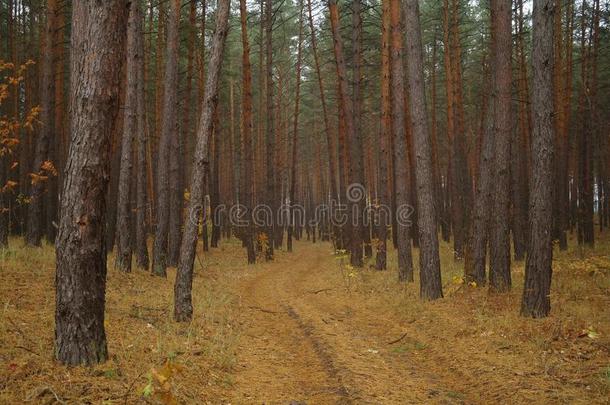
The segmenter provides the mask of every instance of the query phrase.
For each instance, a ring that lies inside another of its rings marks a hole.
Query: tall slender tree
[[[337,174],[338,167],[337,164],[337,149],[334,135],[331,130],[329,117],[322,75],[317,47],[317,42],[311,4],[311,0],[307,0],[309,26],[310,28],[312,50],[316,72],[317,79],[324,122],[324,132],[326,137],[326,141],[328,153],[329,178],[330,192],[331,199],[337,199],[338,195]],[[333,232],[333,237],[336,242],[337,239],[336,228]]]
[[[294,222],[295,218],[295,212],[294,207],[296,203],[297,171],[298,141],[298,131],[300,107],[301,74],[302,52],[303,30],[303,9],[302,0],[299,1],[299,31],[297,52],[296,75],[295,106],[293,121],[293,128],[291,168],[289,196],[290,200],[290,214],[287,236],[287,251],[292,252],[292,237],[294,232],[295,226]]]
[[[136,9],[140,6],[137,1],[132,1],[129,6],[129,13],[127,30],[126,65],[127,76],[126,81],[126,92],[124,108],[123,129],[121,147],[121,156],[118,186],[117,217],[117,248],[116,267],[125,272],[130,272],[132,259],[131,220],[131,198],[130,194],[133,169],[133,141],[138,129],[137,104],[139,57],[138,59],[137,23],[138,13]]]
[[[247,15],[246,0],[240,0],[240,15],[242,42],[242,73],[243,77],[242,90],[242,110],[241,114],[242,126],[242,154],[243,158],[242,171],[242,196],[241,203],[245,208],[245,216],[246,223],[243,232],[243,238],[247,251],[248,263],[253,264],[256,260],[256,254],[254,244],[254,232],[251,215],[254,204],[253,198],[254,174],[254,153],[252,140],[253,130],[252,105],[252,72],[250,58],[250,48],[247,27]]]
[[[390,160],[392,132],[391,99],[391,51],[392,32],[390,12],[391,12],[390,1],[382,1],[382,28],[381,33],[382,39],[381,48],[381,127],[379,143],[379,187],[378,198],[379,212],[377,234],[378,242],[376,260],[376,270],[386,270],[387,266],[387,233],[391,218],[387,218],[387,213],[382,209],[390,205],[389,188],[390,185],[388,179],[390,172],[389,162]]]
[[[219,0],[216,18],[216,30],[212,42],[209,65],[197,136],[197,142],[195,151],[190,189],[191,196],[188,206],[188,216],[189,220],[185,222],[185,228],[182,240],[179,262],[174,289],[174,317],[177,322],[191,321],[193,311],[191,294],[192,290],[193,267],[195,257],[198,231],[201,213],[201,207],[200,203],[203,199],[206,168],[208,164],[208,145],[213,123],[213,117],[217,104],[218,91],[220,71],[225,44],[228,31],[228,23],[230,0]]]
[[[431,142],[429,137],[423,65],[423,52],[418,0],[406,0],[404,7],[407,44],[406,49],[406,54],[408,62],[408,80],[411,99],[419,101],[409,103],[414,144],[418,210],[418,218],[420,249],[420,297],[425,300],[431,300],[442,298],[442,290],[439,253],[439,248],[434,200],[432,157]]]
[[[495,130],[494,123],[497,106],[498,93],[496,75],[491,74],[491,95],[488,101],[487,113],[484,117],[483,127],[478,166],[473,213],[473,217],[470,229],[469,242],[465,260],[465,280],[469,283],[473,282],[480,286],[485,285],[487,280],[486,269],[487,248],[488,244],[493,192],[493,180],[495,148]],[[495,9],[491,8],[491,39],[490,43],[491,55],[491,72],[495,71],[497,67],[495,26],[496,14]]]
[[[533,128],[532,141],[533,166],[532,171],[532,184],[530,196],[530,224],[529,247],[526,263],[525,280],[521,309],[522,316],[538,318],[548,316],[550,309],[550,293],[552,269],[552,255],[553,251],[551,238],[552,226],[552,219],[554,136],[553,119],[554,110],[553,101],[553,32],[554,28],[553,15],[556,11],[552,0],[534,0],[533,19],[533,44],[532,62],[533,80],[532,103]]]
[[[273,8],[273,0],[265,0],[265,54],[266,58],[265,63],[266,87],[266,134],[265,138],[266,150],[266,197],[265,201],[271,210],[271,215],[267,220],[266,228],[267,244],[265,254],[267,260],[273,260],[274,256],[275,214],[276,201],[277,197],[275,194],[275,176],[274,163],[276,150],[275,139],[275,122],[274,93],[273,68],[273,20],[274,15]]]
[[[361,168],[360,163],[361,157],[358,148],[352,143],[357,142],[353,118],[353,103],[348,91],[347,71],[340,31],[340,23],[338,7],[336,0],[329,0],[328,4],[330,13],[330,18],[338,86],[339,108],[342,122],[345,128],[346,139],[343,144],[347,152],[349,144],[349,157],[346,156],[346,165],[349,174],[348,179],[351,183],[353,194],[346,188],[348,194],[350,217],[352,221],[350,228],[351,234],[349,240],[350,262],[353,267],[362,267],[363,263],[362,240],[362,225],[360,204],[365,192],[360,193],[362,187]]]
[[[50,143],[54,130],[54,62],[55,18],[57,11],[57,0],[49,0],[47,4],[46,15],[45,44],[46,48],[42,54],[40,95],[41,107],[40,120],[42,124],[36,139],[34,161],[31,169],[32,173],[30,200],[27,225],[26,243],[31,246],[41,246],[43,215],[43,201],[47,182],[42,180],[43,176],[48,177],[43,165],[48,161]]]
[[[403,211],[408,212],[411,200],[408,195],[408,185],[410,181],[409,164],[409,157],[405,121],[405,95],[403,53],[403,31],[401,3],[399,0],[390,0],[390,13],[392,37],[391,44],[392,109],[393,147],[395,171],[395,194],[397,210],[396,215]],[[409,231],[410,224],[405,221],[399,221],[397,231],[398,273],[399,280],[411,282],[414,280],[411,246]]]
[[[170,175],[171,165],[170,161],[174,156],[171,151],[174,142],[174,138],[178,137],[176,111],[177,97],[178,59],[179,53],[178,40],[180,17],[180,0],[171,0],[167,36],[165,64],[165,83],[163,95],[162,122],[158,155],[156,227],[153,254],[152,273],[165,278],[168,264],[168,244],[170,221]]]
[[[145,98],[146,89],[145,46],[143,32],[143,17],[141,8],[138,3],[135,10],[135,28],[136,46],[139,51],[134,55],[138,66],[137,77],[137,107],[136,160],[137,165],[136,170],[136,217],[135,221],[136,233],[135,250],[137,267],[146,270],[149,268],[149,258],[147,242],[148,236],[148,229],[147,212],[149,212],[147,179],[148,169],[150,166],[150,162],[147,158],[147,149],[150,143],[148,137],[149,135],[147,113],[147,108]]]
[[[502,292],[511,289],[509,216],[510,200],[510,143],[512,127],[511,122],[511,78],[512,66],[511,62],[512,36],[511,0],[491,0],[492,11],[495,15],[495,38],[494,43],[496,64],[493,73],[496,77],[497,105],[494,118],[495,126],[494,196],[493,201],[493,218],[490,237],[490,287],[493,291]]]

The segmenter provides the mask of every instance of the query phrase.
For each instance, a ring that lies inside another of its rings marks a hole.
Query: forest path
[[[392,352],[390,342],[408,333],[409,325],[391,317],[380,309],[368,308],[361,295],[348,291],[337,261],[332,255],[330,245],[297,243],[294,253],[277,252],[275,261],[258,266],[239,283],[237,293],[240,297],[240,308],[244,321],[244,329],[237,351],[236,381],[233,391],[235,403],[287,404],[292,403],[454,403],[453,399],[443,394],[435,379],[418,366],[417,352],[406,361]]]

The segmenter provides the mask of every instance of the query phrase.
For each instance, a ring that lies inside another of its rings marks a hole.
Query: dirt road
[[[409,326],[367,307],[358,294],[349,291],[329,246],[324,249],[318,245],[298,244],[296,252],[290,255],[279,252],[274,262],[260,266],[245,278],[239,287],[240,309],[243,313],[245,330],[237,350],[238,360],[233,402],[238,403],[264,403],[269,404],[308,403],[463,403],[463,397],[455,398],[453,391],[445,391],[435,378],[419,366],[416,352],[411,356],[397,356],[389,342],[396,338],[409,339],[405,334]]]

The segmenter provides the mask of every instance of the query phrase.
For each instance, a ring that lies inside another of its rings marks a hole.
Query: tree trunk
[[[457,261],[464,257],[464,240],[467,233],[469,222],[468,212],[471,199],[464,145],[464,115],[461,79],[461,45],[458,26],[459,1],[452,0],[452,4],[445,0],[443,20],[444,30],[444,61],[446,77],[447,105],[447,127],[450,151],[448,182],[451,190],[451,213],[453,225],[454,256]]]
[[[496,79],[496,74],[491,74],[491,96],[488,102],[487,114],[484,118],[484,128],[481,141],[481,151],[479,161],[472,221],[469,238],[469,245],[466,253],[464,274],[466,282],[482,286],[486,284],[486,262],[489,233],[493,187],[493,178],[495,147],[495,133],[494,122],[496,114],[498,93]],[[491,71],[495,72],[497,68],[497,60],[495,48],[495,26],[496,14],[492,8],[491,21],[492,32],[491,41]]]
[[[370,232],[370,227],[364,220],[364,214],[367,202],[366,199],[366,180],[364,166],[365,159],[363,152],[363,136],[361,120],[362,112],[362,93],[361,89],[362,85],[362,31],[363,33],[361,10],[361,0],[352,0],[352,46],[353,50],[352,69],[352,85],[353,108],[354,130],[354,139],[350,142],[351,146],[352,165],[356,164],[355,170],[363,191],[363,195],[359,202],[358,217],[357,223],[361,234],[360,243],[364,248],[365,257],[371,257],[372,255]],[[359,251],[359,255],[362,256],[362,246]]]
[[[553,81],[554,91],[553,95],[554,99],[554,105],[557,112],[554,117],[555,148],[554,171],[555,180],[553,190],[554,195],[553,200],[553,239],[558,241],[561,250],[567,249],[567,238],[566,234],[567,226],[566,222],[568,189],[567,154],[568,144],[566,122],[566,111],[562,106],[564,95],[564,80],[562,28],[562,0],[555,0],[554,5],[555,9],[554,14],[554,60]]]
[[[64,168],[66,157],[66,147],[68,143],[66,139],[66,102],[64,85],[65,81],[65,64],[66,60],[65,53],[65,34],[66,30],[65,15],[65,11],[68,7],[58,7],[55,17],[54,44],[54,89],[55,93],[54,120],[54,131],[55,137],[50,143],[49,160],[51,161],[58,172],[56,176],[50,176],[49,180],[46,205],[46,238],[48,242],[54,244],[57,232],[59,194],[60,182],[63,178],[62,174]],[[29,112],[31,105],[25,109]],[[32,20],[36,17],[30,17]]]
[[[350,227],[350,264],[355,267],[362,267],[363,263],[362,250],[362,226],[360,205],[365,195],[361,175],[361,155],[357,135],[355,131],[353,117],[353,104],[351,99],[348,95],[348,82],[346,72],[346,66],[340,32],[338,7],[336,0],[329,0],[329,6],[331,26],[338,83],[338,95],[342,112],[346,135],[347,145],[349,145],[349,180],[351,184],[345,189],[352,223]],[[357,218],[351,218],[355,214]]]
[[[54,130],[54,52],[55,28],[55,15],[57,11],[57,0],[49,0],[47,4],[46,17],[45,44],[46,50],[42,52],[41,69],[40,102],[41,107],[40,116],[41,126],[36,141],[34,160],[31,170],[32,179],[28,212],[26,240],[27,245],[34,246],[41,246],[43,215],[43,198],[48,181],[42,179],[42,175],[48,179],[49,173],[42,167],[49,158],[49,146]]]
[[[525,282],[521,310],[523,316],[538,318],[548,316],[550,309],[550,292],[552,269],[552,247],[551,234],[552,230],[553,166],[553,112],[553,14],[555,10],[552,0],[535,0],[533,14],[533,52],[532,57],[533,79],[532,105],[533,119],[532,150],[533,156],[532,185],[530,197],[530,226],[529,247],[525,271]]]
[[[330,123],[328,115],[325,93],[317,48],[317,43],[312,13],[311,0],[307,0],[309,25],[311,33],[311,42],[319,88],[320,96],[320,103],[322,108],[324,123],[324,128],[326,139],[328,152],[329,172],[329,179],[331,199],[336,200],[338,195],[337,176],[338,165],[337,167],[337,148],[333,134],[330,127]],[[334,240],[337,240],[337,230],[333,228],[333,236]]]
[[[405,5],[405,20],[407,44],[406,52],[408,63],[408,77],[411,100],[418,101],[409,103],[416,161],[416,176],[420,249],[420,297],[425,300],[434,300],[443,296],[442,291],[439,254],[439,249],[434,201],[432,156],[431,145],[428,129],[428,120],[425,100],[426,100],[424,80],[421,31],[419,17],[419,5],[418,0],[406,0]]]
[[[162,115],[162,125],[159,144],[157,182],[157,220],[153,253],[152,273],[166,278],[166,269],[168,265],[168,236],[170,224],[170,192],[170,175],[172,154],[171,150],[174,145],[174,138],[178,136],[176,125],[177,84],[178,74],[178,58],[179,54],[178,43],[178,38],[180,18],[180,0],[171,0],[169,21],[167,33],[167,38],[164,93]]]
[[[409,174],[409,157],[405,121],[405,96],[403,54],[402,32],[403,25],[401,19],[401,2],[397,0],[390,0],[390,13],[392,36],[391,48],[392,82],[392,119],[395,171],[395,183],[396,208],[395,215],[400,218],[397,229],[398,271],[398,280],[410,282],[414,281],[411,245],[409,234],[409,228],[412,224],[408,218],[402,218],[403,213],[409,213],[411,209],[411,201],[408,194]]]
[[[392,123],[391,84],[391,43],[392,39],[391,12],[390,1],[382,1],[382,29],[381,33],[382,37],[381,62],[381,129],[379,143],[379,168],[378,219],[377,236],[378,242],[377,246],[376,265],[377,270],[387,270],[387,232],[391,222],[390,216],[384,208],[390,206],[389,185],[388,177],[390,176],[390,170],[389,163],[390,159],[392,136]]]
[[[265,67],[266,73],[266,174],[266,197],[265,202],[271,210],[271,217],[266,219],[265,232],[267,239],[267,244],[265,254],[267,260],[273,260],[274,256],[275,215],[276,211],[275,178],[274,162],[275,152],[275,138],[273,89],[273,37],[272,33],[273,23],[273,0],[266,0],[265,5],[265,45],[266,63]]]
[[[131,226],[131,202],[130,193],[133,168],[132,156],[133,156],[132,148],[134,137],[138,129],[137,112],[138,73],[140,60],[137,37],[138,32],[136,27],[138,23],[137,19],[139,14],[137,10],[139,6],[137,1],[132,1],[129,6],[129,14],[127,30],[126,61],[127,78],[126,83],[126,95],[124,107],[123,130],[121,148],[121,156],[118,186],[117,217],[117,253],[115,265],[120,271],[131,272],[132,253]]]
[[[490,290],[498,292],[506,292],[511,288],[509,211],[510,207],[510,160],[511,120],[511,77],[512,67],[511,63],[512,31],[511,4],[510,0],[492,0],[491,5],[496,17],[495,33],[496,37],[494,42],[495,48],[496,67],[493,72],[496,76],[497,96],[497,106],[494,119],[496,127],[495,131],[494,194],[492,231],[490,237]]]
[[[245,214],[243,217],[246,221],[245,227],[242,238],[246,246],[248,263],[253,265],[256,261],[256,253],[254,247],[254,231],[251,219],[252,210],[254,205],[253,197],[254,153],[252,145],[253,122],[252,119],[252,75],[250,59],[250,48],[247,29],[247,15],[246,0],[240,0],[240,14],[242,41],[242,69],[243,73],[242,96],[242,146],[243,150],[242,155],[243,162],[242,169],[242,200],[241,202],[245,208]]]
[[[526,62],[525,38],[523,7],[523,0],[519,0],[517,6],[518,12],[516,24],[517,29],[516,50],[516,58],[518,62],[518,129],[514,135],[515,139],[511,153],[513,164],[511,175],[513,179],[513,224],[512,229],[513,235],[515,256],[515,260],[523,260],[527,249],[528,203],[530,168],[530,149],[529,145],[531,116],[530,112],[528,76]]]
[[[300,0],[299,5],[300,12],[299,21],[299,31],[297,57],[296,74],[295,107],[293,121],[293,131],[292,150],[291,169],[290,192],[290,216],[288,222],[289,223],[287,235],[287,248],[288,252],[292,252],[292,237],[295,226],[294,222],[295,218],[295,214],[294,207],[296,203],[295,196],[297,182],[296,179],[297,175],[298,137],[298,126],[300,99],[301,77],[302,42],[303,38],[303,9],[302,0]]]
[[[120,69],[127,14],[126,1],[109,0],[102,2],[75,1],[73,5],[71,41],[71,140],[62,195],[60,223],[56,246],[56,265],[55,358],[60,362],[68,365],[91,364],[105,361],[108,357],[104,323],[106,271],[106,248],[104,240],[106,196],[108,182],[110,145],[114,122],[117,117],[119,101]]]
[[[583,0],[582,5],[581,28],[581,91],[579,103],[579,113],[581,120],[578,141],[578,161],[579,187],[578,216],[579,242],[594,247],[594,197],[593,149],[593,108],[592,91],[593,87],[590,75],[591,63],[591,39],[587,44],[587,35],[585,17],[588,6],[587,1]]]
[[[142,269],[148,270],[149,266],[149,258],[147,242],[148,231],[147,218],[148,203],[147,186],[147,169],[150,163],[147,159],[147,147],[149,143],[149,133],[145,95],[146,89],[144,40],[142,27],[143,21],[142,11],[138,5],[135,10],[136,14],[135,19],[135,24],[136,48],[142,51],[136,54],[136,59],[138,68],[137,75],[137,132],[136,143],[137,147],[136,154],[137,158],[136,187],[136,244],[135,249],[137,266]]]
[[[212,148],[213,154],[211,175],[210,206],[211,211],[210,216],[212,220],[212,226],[210,238],[210,246],[213,248],[217,248],[221,235],[221,217],[220,219],[218,208],[220,204],[220,180],[219,176],[220,164],[221,139],[220,134],[219,115],[218,108],[214,108],[214,112],[212,120]]]
[[[201,202],[203,197],[206,169],[208,165],[208,142],[212,130],[214,110],[218,107],[215,101],[218,96],[219,78],[222,59],[228,28],[228,21],[230,0],[219,0],[216,18],[216,31],[213,39],[208,72],[197,137],[190,190],[191,195],[188,206],[188,216],[189,220],[185,222],[185,229],[181,246],[180,259],[177,272],[174,290],[174,317],[177,322],[191,321],[193,311],[191,294],[192,288],[193,266],[195,257],[198,231],[201,213]]]

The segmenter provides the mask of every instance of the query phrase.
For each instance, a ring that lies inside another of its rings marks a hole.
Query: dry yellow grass
[[[69,403],[157,403],[164,388],[180,403],[251,403],[260,398],[302,399],[311,403],[330,403],[323,400],[290,397],[290,384],[278,383],[276,393],[256,384],[251,375],[263,380],[281,370],[285,381],[295,378],[308,379],[308,365],[272,359],[277,365],[264,361],[265,347],[275,346],[305,363],[322,352],[321,374],[329,367],[355,402],[373,392],[386,392],[387,402],[377,396],[377,402],[391,403],[393,384],[380,378],[375,382],[348,371],[368,365],[355,350],[361,345],[375,345],[376,351],[388,375],[399,374],[396,381],[412,378],[411,386],[418,397],[441,403],[607,403],[610,392],[610,240],[601,240],[594,251],[557,253],[553,274],[552,316],[542,320],[523,319],[518,315],[523,277],[523,263],[513,264],[513,291],[505,295],[489,295],[486,290],[460,284],[461,263],[454,263],[449,245],[441,245],[445,299],[430,304],[418,300],[418,284],[399,285],[394,271],[378,272],[368,269],[354,273],[348,290],[328,244],[296,243],[294,255],[278,251],[276,262],[245,267],[245,254],[238,241],[221,242],[221,248],[204,255],[205,272],[197,264],[194,284],[195,318],[189,326],[172,322],[173,269],[165,281],[138,270],[130,274],[120,274],[109,260],[106,327],[111,358],[108,363],[90,368],[65,368],[53,362],[54,254],[50,245],[40,249],[22,248],[20,240],[13,240],[11,249],[0,253],[0,403],[51,403],[57,399]],[[298,321],[276,315],[288,305]],[[171,375],[168,386],[161,384],[158,374]],[[173,375],[165,365],[168,361],[181,370]],[[261,338],[253,347],[252,335],[270,334]],[[272,330],[286,330],[286,336],[273,336]],[[298,331],[298,324],[307,328],[305,335]],[[399,376],[408,369],[412,376]],[[293,342],[303,339],[302,348]],[[326,292],[311,292],[328,287]]]
[[[161,392],[161,386],[151,370],[160,371],[168,360],[181,366],[181,372],[171,377],[170,381],[172,394],[182,401],[190,403],[218,399],[231,383],[231,370],[236,360],[234,348],[240,333],[232,309],[233,297],[224,285],[225,278],[217,279],[218,266],[212,266],[205,272],[197,270],[194,282],[194,298],[195,316],[191,325],[177,324],[172,320],[173,283],[175,271],[170,268],[167,281],[138,270],[126,275],[116,271],[109,259],[106,311],[106,328],[110,359],[107,363],[91,368],[68,368],[57,365],[52,359],[54,324],[54,254],[52,246],[45,246],[42,250],[18,247],[3,252],[0,257],[0,294],[2,306],[0,310],[0,403],[13,404],[33,399],[34,403],[52,401],[55,395],[67,402],[117,404],[137,402],[144,399],[154,401],[155,392]],[[152,382],[153,393],[148,397],[141,396],[148,383]],[[22,241],[12,240],[11,246],[19,246]],[[208,261],[214,261],[214,255]]]
[[[458,398],[465,392],[485,403],[509,400],[514,403],[609,403],[610,391],[610,242],[606,239],[598,241],[595,250],[582,251],[576,247],[562,253],[556,250],[553,268],[552,312],[549,318],[538,320],[522,318],[519,313],[524,273],[524,262],[512,263],[513,290],[508,294],[498,295],[489,294],[486,288],[475,288],[462,284],[462,264],[454,262],[450,246],[443,243],[441,247],[445,299],[432,303],[423,303],[417,299],[418,284],[397,287],[394,274],[367,271],[361,274],[356,288],[373,306],[393,308],[399,320],[409,322],[409,338],[402,344],[396,344],[395,351],[407,355],[420,349],[418,359],[430,370],[455,389]]]

